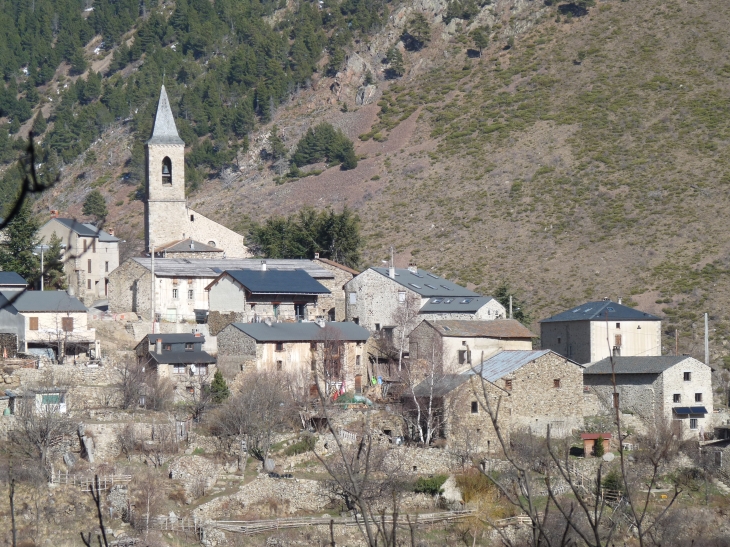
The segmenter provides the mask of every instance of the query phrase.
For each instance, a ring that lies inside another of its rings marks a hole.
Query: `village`
[[[704,361],[662,347],[662,319],[609,295],[539,319],[539,333],[517,320],[511,301],[480,294],[424,269],[392,259],[360,271],[316,253],[313,258],[283,259],[253,257],[242,236],[187,207],[184,179],[184,149],[163,85],[147,153],[144,253],[120,259],[120,240],[113,231],[54,212],[38,236],[63,240],[67,290],[35,290],[16,272],[0,272],[2,371],[0,432],[9,480],[34,485],[26,500],[12,507],[12,534],[41,537],[61,525],[70,545],[86,532],[113,545],[397,545],[409,535],[414,545],[446,544],[450,538],[468,545],[495,545],[506,537],[519,546],[521,534],[584,533],[586,527],[618,542],[642,540],[653,525],[702,500],[726,507],[730,486],[730,418],[727,394],[718,392],[707,349]],[[606,515],[586,524],[564,525],[573,499]],[[39,498],[59,501],[50,513]],[[680,533],[667,524],[663,534]]]

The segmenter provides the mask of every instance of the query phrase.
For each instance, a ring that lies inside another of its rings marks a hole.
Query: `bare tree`
[[[196,422],[198,422],[203,414],[213,403],[213,395],[210,389],[211,375],[207,373],[205,374],[194,374],[191,378],[188,386],[190,389],[185,391],[182,395],[182,401],[177,405],[184,413]]]
[[[391,361],[398,362],[398,371],[402,370],[404,354],[408,346],[408,337],[419,322],[420,300],[417,296],[405,293],[403,301],[398,302],[397,307],[391,315],[391,324],[381,329],[375,335],[374,340],[377,351]]]
[[[117,434],[116,438],[122,454],[124,454],[129,462],[136,449],[138,442],[137,432],[134,423],[127,423]]]
[[[135,529],[149,533],[151,520],[153,515],[162,509],[164,500],[164,485],[158,472],[149,468],[139,473],[136,473],[130,486],[131,494],[135,502],[135,510],[131,516],[131,520]]]
[[[152,438],[147,441],[138,440],[137,446],[152,464],[155,468],[160,467],[173,455],[179,451],[179,442],[176,427],[174,423],[163,423],[152,425]]]
[[[147,373],[144,365],[133,359],[125,359],[118,367],[118,379],[116,386],[121,398],[121,408],[126,409],[137,407],[145,394],[146,388]]]

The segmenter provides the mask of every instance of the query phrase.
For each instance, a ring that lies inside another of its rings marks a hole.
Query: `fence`
[[[191,518],[171,518],[167,516],[157,516],[153,521],[153,527],[158,530],[163,531],[185,532],[183,533],[191,532],[200,537],[202,528],[197,521]]]
[[[51,484],[59,484],[77,486],[84,492],[91,492],[95,481],[94,477],[70,475],[67,471],[65,472],[58,470],[51,475]],[[131,480],[131,475],[107,475],[98,477],[98,482],[100,490],[106,490],[110,489],[116,484],[128,484]]]

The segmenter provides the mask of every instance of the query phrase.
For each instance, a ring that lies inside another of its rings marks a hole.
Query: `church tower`
[[[187,207],[185,195],[184,156],[185,143],[178,134],[164,84],[161,89],[152,135],[146,144],[146,165],[147,195],[145,221],[146,248],[150,252],[152,244],[156,247],[183,238],[187,227]]]

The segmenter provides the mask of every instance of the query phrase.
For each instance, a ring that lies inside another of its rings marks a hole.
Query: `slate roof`
[[[471,313],[476,312],[494,298],[487,296],[469,297],[438,296],[430,298],[428,302],[420,309],[419,314],[432,313],[452,313],[456,312]]]
[[[480,295],[461,286],[431,273],[419,269],[414,273],[407,269],[400,269],[396,268],[394,281],[424,297],[442,296],[445,297],[479,297]],[[386,277],[389,277],[389,268],[373,267],[372,270]]]
[[[606,320],[607,317],[609,321],[660,321],[659,317],[610,301],[596,301],[583,304],[548,318],[540,321],[540,323],[574,321],[593,321]]]
[[[242,259],[230,258],[224,259],[162,258],[155,258],[155,273],[156,277],[207,278],[214,279],[227,270],[239,270],[243,269],[260,270],[261,266],[261,259]],[[334,279],[334,274],[311,260],[303,259],[267,259],[267,270],[274,270],[289,271],[298,269],[303,270],[316,279]],[[151,269],[151,259],[147,257],[136,257],[131,259],[147,270]]]
[[[118,242],[119,239],[89,223],[82,223],[70,218],[61,218],[57,217],[48,222],[56,221],[82,237],[91,237],[98,238],[100,242]]]
[[[234,323],[231,325],[259,342],[305,342],[322,341],[327,334],[316,322],[302,322],[300,323],[273,323],[269,326],[265,323]],[[327,322],[326,326],[339,332],[335,335],[342,341],[366,341],[370,335],[368,330],[354,323],[348,322]]]
[[[353,275],[354,276],[359,275],[360,272],[356,270],[344,265],[329,259],[319,257],[314,259],[321,262],[337,268],[342,270]]]
[[[443,397],[469,380],[471,376],[467,374],[448,374],[436,379],[432,387],[428,378],[414,387],[413,394],[417,397]]]
[[[12,306],[19,312],[23,313],[28,312],[84,312],[88,311],[82,302],[75,297],[71,296],[65,291],[27,291],[19,293],[17,292],[2,292],[3,296],[10,301]]]
[[[206,352],[204,351],[186,351],[176,352],[170,351],[164,352],[160,354],[150,351],[149,356],[159,364],[209,364],[216,363],[216,359]]]
[[[659,374],[680,363],[692,357],[687,356],[631,356],[627,357],[613,357],[615,374]],[[610,357],[587,366],[583,371],[584,375],[612,374]]]
[[[155,253],[164,252],[188,252],[192,253],[199,252],[223,252],[222,249],[196,241],[191,238],[174,241],[155,247]]]
[[[144,337],[148,340],[148,344],[155,344],[157,339],[161,339],[163,344],[182,343],[188,343],[190,342],[205,343],[205,337],[201,335],[196,337],[194,333],[176,333],[174,334],[150,334]]]
[[[456,320],[426,320],[426,322],[434,327],[442,336],[449,337],[475,337],[498,338],[531,338],[538,337],[518,321],[513,319],[497,319],[488,321]]]
[[[226,270],[219,278],[227,275],[254,294],[300,294],[304,295],[321,294],[330,294],[329,290],[313,278],[306,272],[302,270],[285,271],[275,270]],[[218,281],[216,278],[205,290],[209,289]]]
[[[15,272],[5,271],[0,271],[0,286],[27,286],[27,281],[23,278],[19,274]]]
[[[152,135],[146,144],[163,144],[184,145],[184,141],[180,137],[176,128],[168,97],[164,85],[162,85]]]
[[[482,378],[490,382],[494,382],[504,376],[513,372],[539,358],[552,352],[552,350],[504,350],[489,358],[479,365],[464,373],[464,374],[475,375],[481,374]]]

